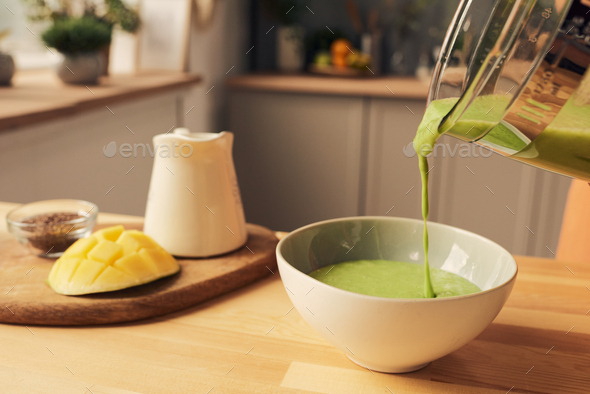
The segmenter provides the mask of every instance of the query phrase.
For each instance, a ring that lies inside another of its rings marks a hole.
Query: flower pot
[[[65,58],[57,68],[57,75],[63,82],[73,84],[95,84],[102,73],[104,61],[100,52],[93,52],[89,53],[79,54],[73,55],[69,54],[65,54]]]
[[[277,29],[277,66],[280,71],[291,72],[298,72],[302,71],[304,64],[304,50],[303,45],[304,29],[300,26],[282,26]]]
[[[9,85],[12,77],[15,71],[15,64],[11,55],[0,52],[0,85]]]

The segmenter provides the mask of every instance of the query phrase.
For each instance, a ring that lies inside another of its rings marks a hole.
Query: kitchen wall
[[[185,125],[193,131],[206,132],[215,132],[220,131],[227,127],[227,93],[225,87],[225,78],[242,73],[247,69],[248,61],[247,51],[249,47],[249,20],[250,0],[217,0],[216,7],[212,20],[208,26],[199,26],[193,21],[191,28],[189,48],[189,70],[202,75],[203,81],[186,96],[185,103]]]
[[[9,29],[9,35],[0,41],[0,51],[4,51],[10,53],[13,57],[16,64],[20,69],[30,69],[50,67],[55,65],[60,60],[60,56],[56,56],[47,50],[40,40],[39,37],[43,31],[48,26],[48,22],[41,21],[33,22],[27,20],[24,1],[20,0],[3,0],[0,10],[0,30]]]
[[[105,158],[101,148],[111,141],[134,143],[150,143],[153,135],[164,132],[173,124],[177,126],[185,125],[194,131],[220,131],[227,128],[225,78],[244,71],[248,62],[246,53],[248,44],[249,0],[217,0],[212,20],[208,26],[191,25],[188,62],[189,71],[203,75],[203,81],[195,88],[153,96],[139,100],[134,100],[110,107],[118,114],[117,121],[105,116],[104,109],[91,111],[0,133],[0,200],[21,203],[54,198],[81,198],[96,202],[104,212],[144,215],[152,161],[149,156],[136,159]],[[120,129],[128,124],[136,134],[121,137]],[[123,168],[134,168],[127,177]],[[180,115],[177,106],[181,101],[184,106]],[[106,192],[114,184],[115,188],[107,196]],[[0,12],[12,14],[5,7]]]
[[[188,70],[203,75],[203,82],[190,92],[185,101],[187,107],[184,112],[188,112],[190,108],[195,106],[185,117],[185,125],[196,131],[219,131],[226,127],[226,93],[224,85],[224,78],[242,73],[246,70],[249,63],[248,55],[245,54],[250,45],[250,22],[251,0],[216,0],[214,13],[211,22],[205,26],[197,26],[195,13],[190,33],[188,59]],[[49,53],[37,38],[47,24],[27,22],[22,0],[5,0],[0,11],[0,31],[8,27],[12,34],[0,44],[0,50],[7,50],[13,54],[21,68],[42,68],[50,66],[55,62],[55,57]],[[140,0],[124,0],[130,6],[140,6]],[[36,34],[32,35],[26,27],[30,26]],[[216,86],[208,93],[212,86]]]
[[[113,140],[120,147],[122,143],[151,145],[152,135],[164,132],[176,121],[177,103],[184,92],[180,90],[135,100],[109,104],[109,108],[117,115],[113,115],[103,107],[85,111],[81,113],[23,127],[0,132],[0,201],[24,203],[48,199],[83,199],[97,204],[102,212],[144,215],[153,160],[148,153],[144,154],[141,148],[128,158],[121,155],[106,157],[102,149]],[[126,126],[135,133],[127,132]]]

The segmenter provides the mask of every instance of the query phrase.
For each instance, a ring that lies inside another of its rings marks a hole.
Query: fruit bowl
[[[399,299],[378,297],[358,294],[327,285],[307,275],[313,270],[336,263],[366,259],[381,259],[422,264],[424,257],[422,246],[423,221],[413,219],[380,217],[351,217],[320,222],[306,226],[292,232],[280,241],[277,247],[278,268],[287,293],[299,313],[322,337],[345,353],[349,359],[362,366],[379,372],[398,373],[414,371],[458,349],[479,335],[499,313],[511,292],[517,275],[517,265],[511,254],[494,242],[468,231],[436,223],[428,223],[430,243],[430,266],[452,272],[476,284],[483,291],[472,294],[447,298]]]

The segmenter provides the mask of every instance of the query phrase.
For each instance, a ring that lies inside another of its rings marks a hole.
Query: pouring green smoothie
[[[371,294],[364,286],[356,287],[361,281],[368,286],[382,276],[390,278],[389,288],[400,290],[406,280],[413,283],[412,297],[431,297],[443,296],[436,284],[437,270],[430,270],[428,256],[429,243],[427,221],[429,212],[428,191],[429,164],[428,158],[441,134],[447,133],[454,137],[488,147],[500,155],[558,173],[590,181],[590,35],[587,31],[569,34],[573,27],[588,22],[586,9],[570,2],[561,3],[531,2],[520,3],[511,1],[475,2],[461,0],[443,43],[437,63],[434,69],[428,99],[429,103],[412,144],[418,156],[422,187],[422,201],[424,266],[414,264],[377,261],[357,261],[329,266],[324,274],[323,267],[315,277],[334,286]],[[397,293],[392,290],[386,296],[407,297],[406,292]],[[413,274],[419,268],[422,273],[419,278]],[[421,289],[418,295],[414,289],[417,284]],[[349,279],[356,283],[351,288]],[[395,271],[396,275],[386,274]],[[331,279],[326,278],[335,273]]]
[[[427,219],[429,214],[428,183],[429,166],[427,156],[431,153],[438,138],[442,135],[439,131],[442,120],[451,110],[457,101],[457,99],[434,100],[427,108],[424,116],[418,128],[413,144],[418,155],[422,187],[422,214],[424,222],[423,244],[424,248],[424,298],[432,298],[437,296],[433,289],[431,278],[431,271],[429,266],[428,253],[429,244],[427,224]],[[498,111],[502,111],[508,103],[509,98],[500,96],[484,96],[476,99],[468,109],[461,121],[454,125],[455,130],[461,130],[466,135],[472,134],[477,135],[486,131],[493,126],[492,120],[496,118]]]
[[[480,291],[476,285],[457,275],[438,269],[430,269],[428,257],[429,243],[427,221],[429,212],[428,185],[429,171],[428,158],[441,134],[441,123],[457,102],[456,98],[434,100],[427,108],[415,136],[413,144],[418,156],[422,187],[421,201],[424,224],[423,236],[424,258],[424,266],[409,263],[379,260],[362,260],[335,264],[313,271],[310,275],[320,281],[339,288],[363,294],[394,298],[427,298],[455,296],[469,294]],[[453,125],[454,134],[462,134],[468,137],[485,135],[485,141],[500,146],[509,148],[515,152],[514,158],[537,165],[542,161],[554,166],[559,165],[574,167],[590,173],[590,128],[587,121],[590,117],[590,104],[581,103],[573,97],[568,101],[560,113],[536,140],[529,144],[511,130],[503,123],[497,123],[509,104],[510,98],[506,96],[489,95],[477,97],[469,106],[458,122]]]
[[[439,269],[430,269],[428,257],[429,244],[427,222],[429,212],[428,191],[428,179],[429,169],[427,157],[432,151],[437,140],[440,136],[439,129],[440,123],[456,103],[457,99],[435,100],[428,107],[414,139],[414,147],[418,154],[422,186],[422,213],[424,221],[423,244],[425,257],[423,266],[411,263],[380,260],[364,260],[347,262],[330,265],[314,271],[309,275],[322,282],[343,289],[363,294],[393,298],[429,298],[465,295],[480,291],[477,286],[458,275]],[[466,134],[483,132],[493,126],[492,120],[507,104],[508,98],[493,96],[483,99],[478,99],[468,110],[470,116],[463,118],[473,120],[458,122],[457,127],[464,129]]]
[[[492,120],[501,118],[501,111],[504,111],[509,103],[509,97],[494,95],[477,97],[453,128],[455,134],[480,135],[489,130],[485,137],[485,141],[509,148],[517,152],[512,158],[542,167],[577,169],[581,175],[589,176],[590,170],[590,105],[577,91],[568,101],[560,112],[544,131],[529,145],[512,132],[502,123],[497,124]],[[442,120],[451,111],[458,99],[433,100],[427,108],[423,119],[418,128],[413,144],[418,155],[422,186],[422,213],[425,223],[424,230],[425,274],[424,285],[427,298],[432,292],[428,259],[428,232],[426,223],[429,209],[428,194],[428,175],[429,169],[427,156],[431,153],[436,142],[442,134],[439,132]]]

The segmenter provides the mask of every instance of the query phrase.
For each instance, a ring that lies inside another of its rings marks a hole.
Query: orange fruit
[[[345,68],[348,66],[346,60],[346,56],[342,55],[333,55],[332,58],[332,63],[334,67],[341,68]]]
[[[350,52],[348,48],[352,48],[352,45],[348,40],[344,39],[338,39],[334,41],[333,41],[330,47],[330,51],[333,57],[338,55],[343,56],[347,55]]]

